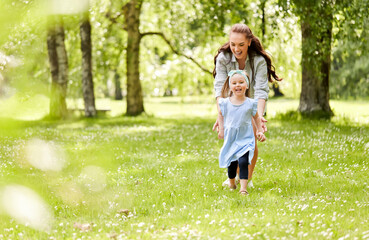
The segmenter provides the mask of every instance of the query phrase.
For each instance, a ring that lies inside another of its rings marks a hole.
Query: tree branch
[[[207,69],[204,67],[198,62],[193,58],[190,56],[184,54],[175,49],[171,43],[162,32],[146,32],[141,34],[141,38],[145,37],[143,36],[153,35],[157,35],[161,37],[169,46],[174,53],[180,56],[182,56],[190,60],[197,65],[200,69],[209,74],[212,75],[212,72]]]
[[[127,30],[127,26],[126,25],[119,22],[117,20],[121,15],[122,17],[122,13],[120,12],[119,12],[114,16],[113,17],[111,12],[109,9],[109,11],[105,13],[105,17],[109,19],[112,23],[118,24],[123,28],[121,29]]]

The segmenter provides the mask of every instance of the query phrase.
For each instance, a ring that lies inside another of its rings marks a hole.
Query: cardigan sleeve
[[[227,71],[227,67],[226,67],[228,59],[226,57],[222,51],[218,56],[216,62],[216,67],[215,65],[216,73],[214,81],[214,84],[215,98],[221,96],[221,91],[225,81],[226,81],[228,75]]]
[[[257,110],[258,100],[256,99],[251,100],[253,101],[252,104],[252,116],[255,116],[257,112]]]
[[[255,70],[255,76],[254,95],[254,99],[263,99],[268,100],[269,87],[268,82],[267,69],[267,65],[265,59],[261,56],[256,57],[254,62]]]

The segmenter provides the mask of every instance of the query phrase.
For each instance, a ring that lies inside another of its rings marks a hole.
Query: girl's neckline
[[[247,101],[248,97],[246,97],[244,101],[240,104],[235,104],[231,102],[231,98],[229,97],[228,96],[228,101],[234,106],[236,107],[241,106]]]

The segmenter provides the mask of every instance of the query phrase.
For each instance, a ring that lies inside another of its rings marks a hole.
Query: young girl
[[[224,138],[224,143],[219,156],[219,164],[221,168],[228,168],[229,187],[232,189],[236,189],[236,184],[235,180],[237,168],[239,166],[239,174],[241,187],[240,189],[240,193],[247,196],[248,166],[253,158],[255,147],[255,141],[252,123],[252,118],[254,119],[257,129],[256,135],[259,141],[263,142],[266,139],[261,127],[261,119],[257,112],[257,107],[258,101],[253,99],[249,98],[249,78],[246,72],[241,70],[233,70],[228,73],[227,81],[226,79],[222,89],[222,98],[219,99],[218,111],[223,117],[224,121],[219,124],[224,127],[224,130],[220,128],[218,135],[219,138]],[[231,97],[227,97],[229,92]]]

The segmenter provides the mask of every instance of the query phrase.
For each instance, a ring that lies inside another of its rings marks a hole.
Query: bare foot
[[[248,195],[247,189],[247,185],[248,181],[247,179],[241,179],[240,182],[241,185],[239,193],[242,195]]]

